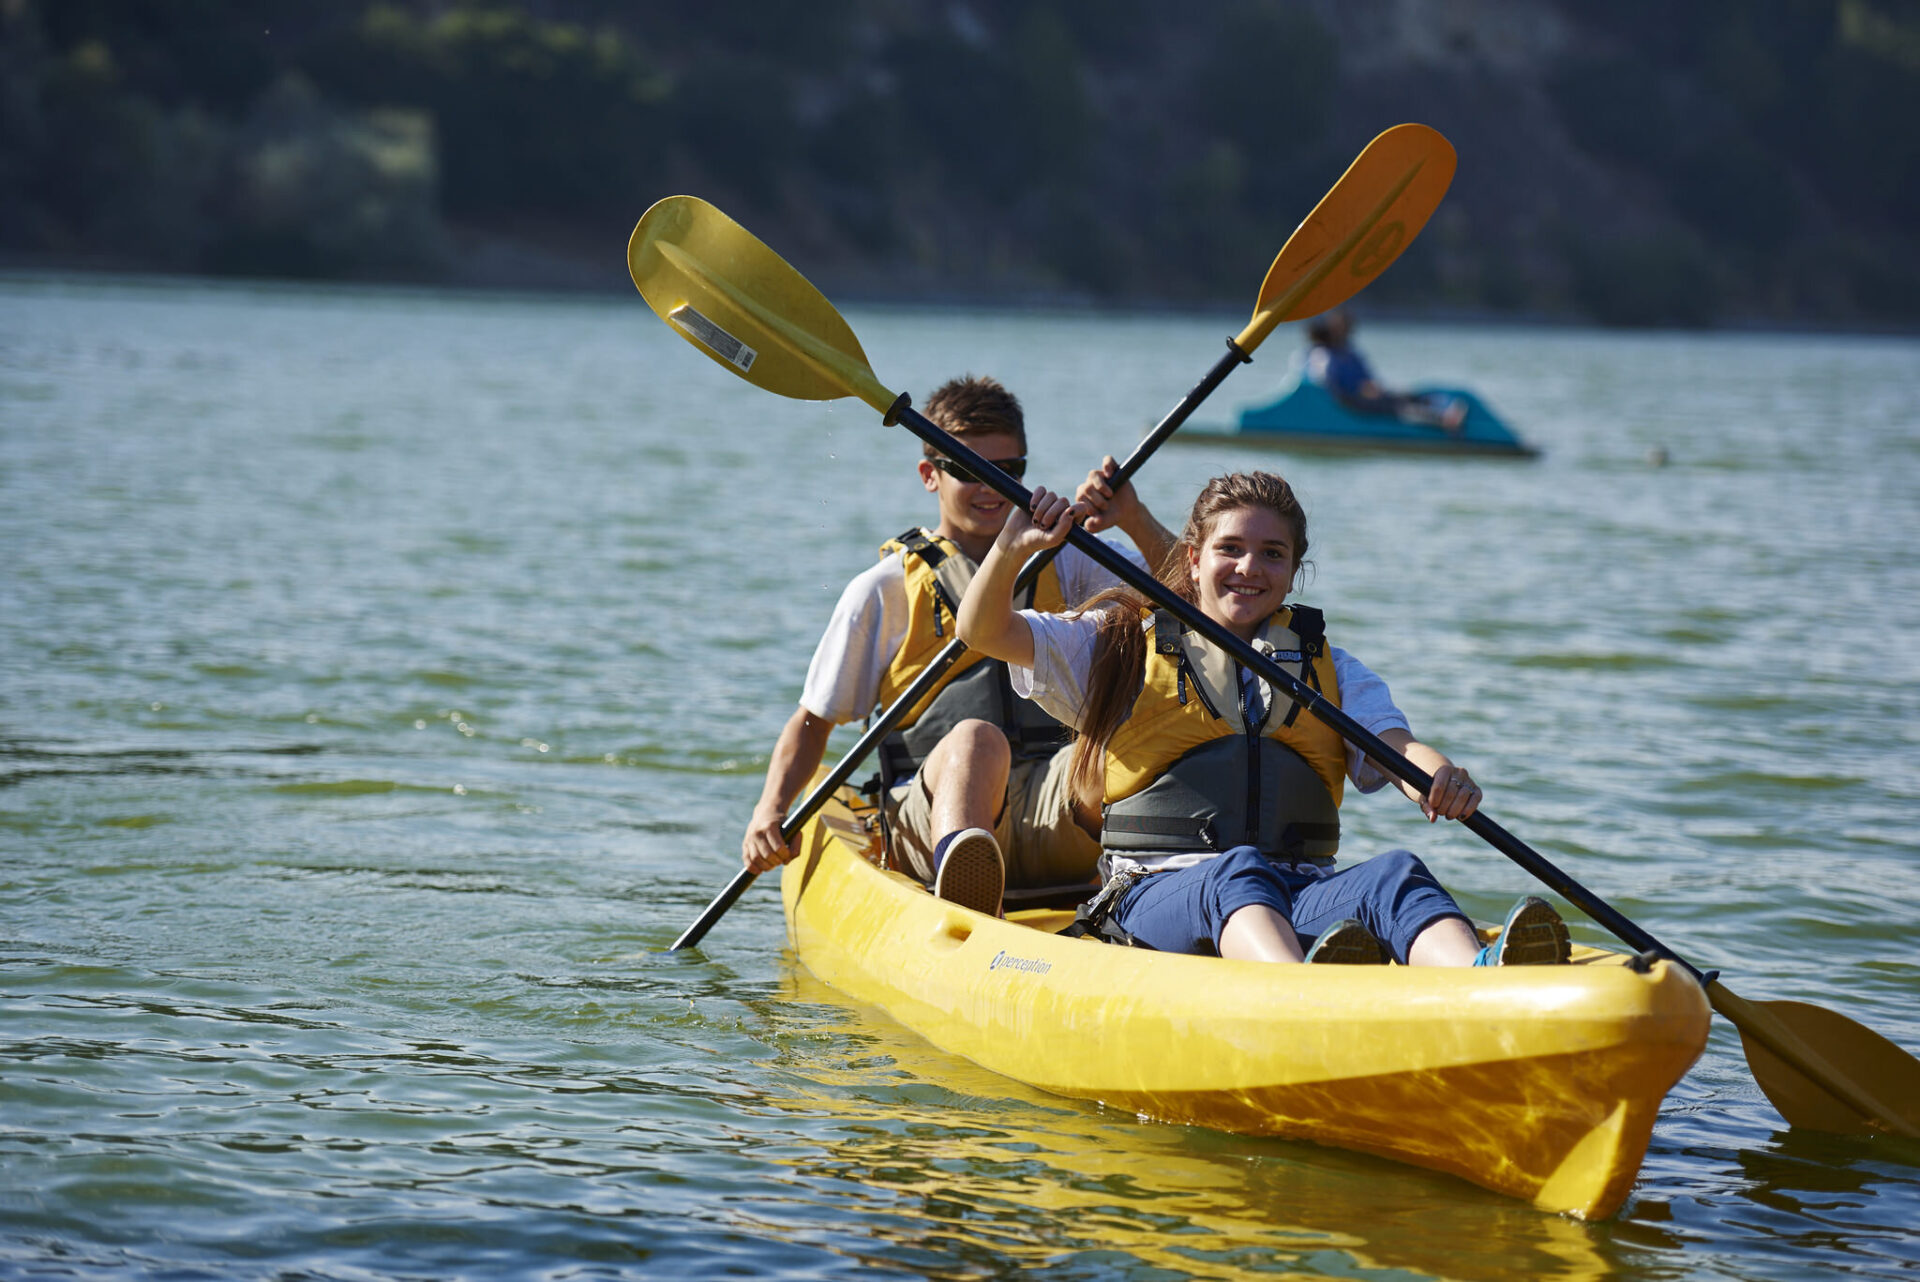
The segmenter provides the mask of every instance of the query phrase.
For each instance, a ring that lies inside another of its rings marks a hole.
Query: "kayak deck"
[[[822,981],[880,1008],[936,1045],[1029,1085],[1166,1121],[1321,1142],[1449,1172],[1552,1211],[1600,1219],[1618,1210],[1636,1176],[1660,1101],[1704,1048],[1710,1011],[1698,985],[1669,962],[1637,972],[1622,954],[1579,948],[1572,966],[1466,970],[1397,967],[1283,966],[1167,954],[1057,936],[1073,914],[1045,909],[996,920],[935,899],[916,883],[871,863],[875,848],[860,816],[836,801],[805,828],[782,878],[789,934],[802,962]]]

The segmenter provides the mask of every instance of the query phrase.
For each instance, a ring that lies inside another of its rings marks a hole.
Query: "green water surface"
[[[1032,1091],[944,1054],[809,977],[787,950],[772,879],[751,891],[697,952],[661,952],[728,878],[765,761],[833,599],[884,538],[929,515],[911,440],[860,405],[783,402],[729,378],[670,334],[639,302],[11,277],[0,292],[0,1274],[59,1278],[960,1277],[1043,1267],[1060,1278],[1911,1277],[1920,1269],[1920,1147],[1788,1131],[1757,1091],[1727,1026],[1667,1101],[1635,1193],[1614,1222],[1577,1225],[1449,1178],[1325,1148],[1152,1124]],[[1475,769],[1496,818],[1739,993],[1827,1004],[1920,1050],[1920,570],[1920,344],[1910,339],[1646,334],[1372,324],[1359,337],[1386,378],[1470,384],[1546,452],[1538,463],[1274,456],[1309,504],[1315,603],[1336,639],[1385,675],[1420,733]],[[1121,453],[1205,371],[1242,320],[850,309],[881,379],[918,395],[959,371],[998,374],[1027,402],[1035,481],[1067,487],[1103,452]],[[1476,914],[1495,918],[1528,881],[1501,856],[1384,793],[1349,805],[1347,854],[1414,845]],[[1222,445],[1166,449],[1141,478],[1145,497],[1172,518],[1211,473],[1256,460]],[[1282,330],[1200,417],[1217,421],[1278,387],[1297,334]]]

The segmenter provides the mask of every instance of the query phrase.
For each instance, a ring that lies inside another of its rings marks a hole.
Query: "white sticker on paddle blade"
[[[670,318],[692,337],[744,373],[750,371],[758,353],[734,337],[688,304],[683,304],[669,312]]]

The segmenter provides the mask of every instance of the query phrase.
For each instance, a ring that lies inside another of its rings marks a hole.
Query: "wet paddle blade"
[[[1707,988],[1712,1006],[1739,1029],[1750,1067],[1765,1095],[1790,1125],[1840,1133],[1884,1133],[1920,1139],[1920,1061],[1887,1038],[1840,1014],[1815,1005],[1792,1001],[1746,1001],[1715,982]]]
[[[1422,124],[1403,124],[1386,130],[1369,143],[1336,184],[1294,232],[1271,267],[1261,289],[1252,320],[1234,342],[1249,354],[1278,323],[1317,315],[1343,303],[1384,271],[1415,239],[1448,190],[1457,164],[1454,149],[1440,133]]]
[[[756,237],[708,202],[692,196],[673,196],[655,203],[638,222],[628,245],[629,274],[650,307],[680,335],[715,362],[758,387],[795,399],[826,400],[855,395],[884,414],[896,398],[876,378],[856,336],[831,303],[807,280]]]

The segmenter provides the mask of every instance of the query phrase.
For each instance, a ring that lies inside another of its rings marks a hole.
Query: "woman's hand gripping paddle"
[[[628,256],[634,279],[651,306],[680,333],[741,377],[783,395],[807,399],[857,397],[978,475],[1011,501],[1028,508],[1032,498],[1022,485],[910,408],[910,397],[892,394],[875,376],[850,328],[822,295],[758,240],[704,202],[678,196],[653,207],[634,233]],[[1790,1124],[1823,1130],[1920,1136],[1920,1060],[1843,1015],[1801,1002],[1747,1002],[1702,973],[1480,812],[1464,824],[1633,947],[1667,956],[1701,980],[1715,1008],[1738,1027],[1757,1081]],[[1076,527],[1068,541],[1310,710],[1395,775],[1425,793],[1432,779],[1303,683],[1196,610],[1100,541]],[[1311,265],[1285,291],[1307,285],[1295,305],[1310,305],[1314,290],[1335,276]],[[1256,344],[1281,316],[1276,308],[1271,324],[1259,314],[1241,337]]]
[[[629,271],[654,311],[708,356],[759,387],[801,399],[832,399],[851,393],[884,411],[893,398],[875,380],[856,337],[824,297],[765,246],[711,205],[691,197],[672,197],[653,206],[638,224],[629,245]],[[1249,325],[1227,343],[1228,351],[1120,466],[1111,484],[1123,486],[1238,365],[1246,363],[1277,324],[1314,316],[1346,301],[1387,268],[1416,237],[1448,190],[1457,159],[1447,139],[1426,126],[1406,123],[1376,136],[1290,237],[1266,273]],[[788,842],[942,678],[966,649],[957,639],[949,643],[782,822],[782,839]],[[697,944],[758,875],[743,868],[671,947],[676,950]],[[1051,551],[1024,566],[1015,590],[1026,588],[1055,554]],[[788,340],[784,343],[755,336],[757,325]]]

